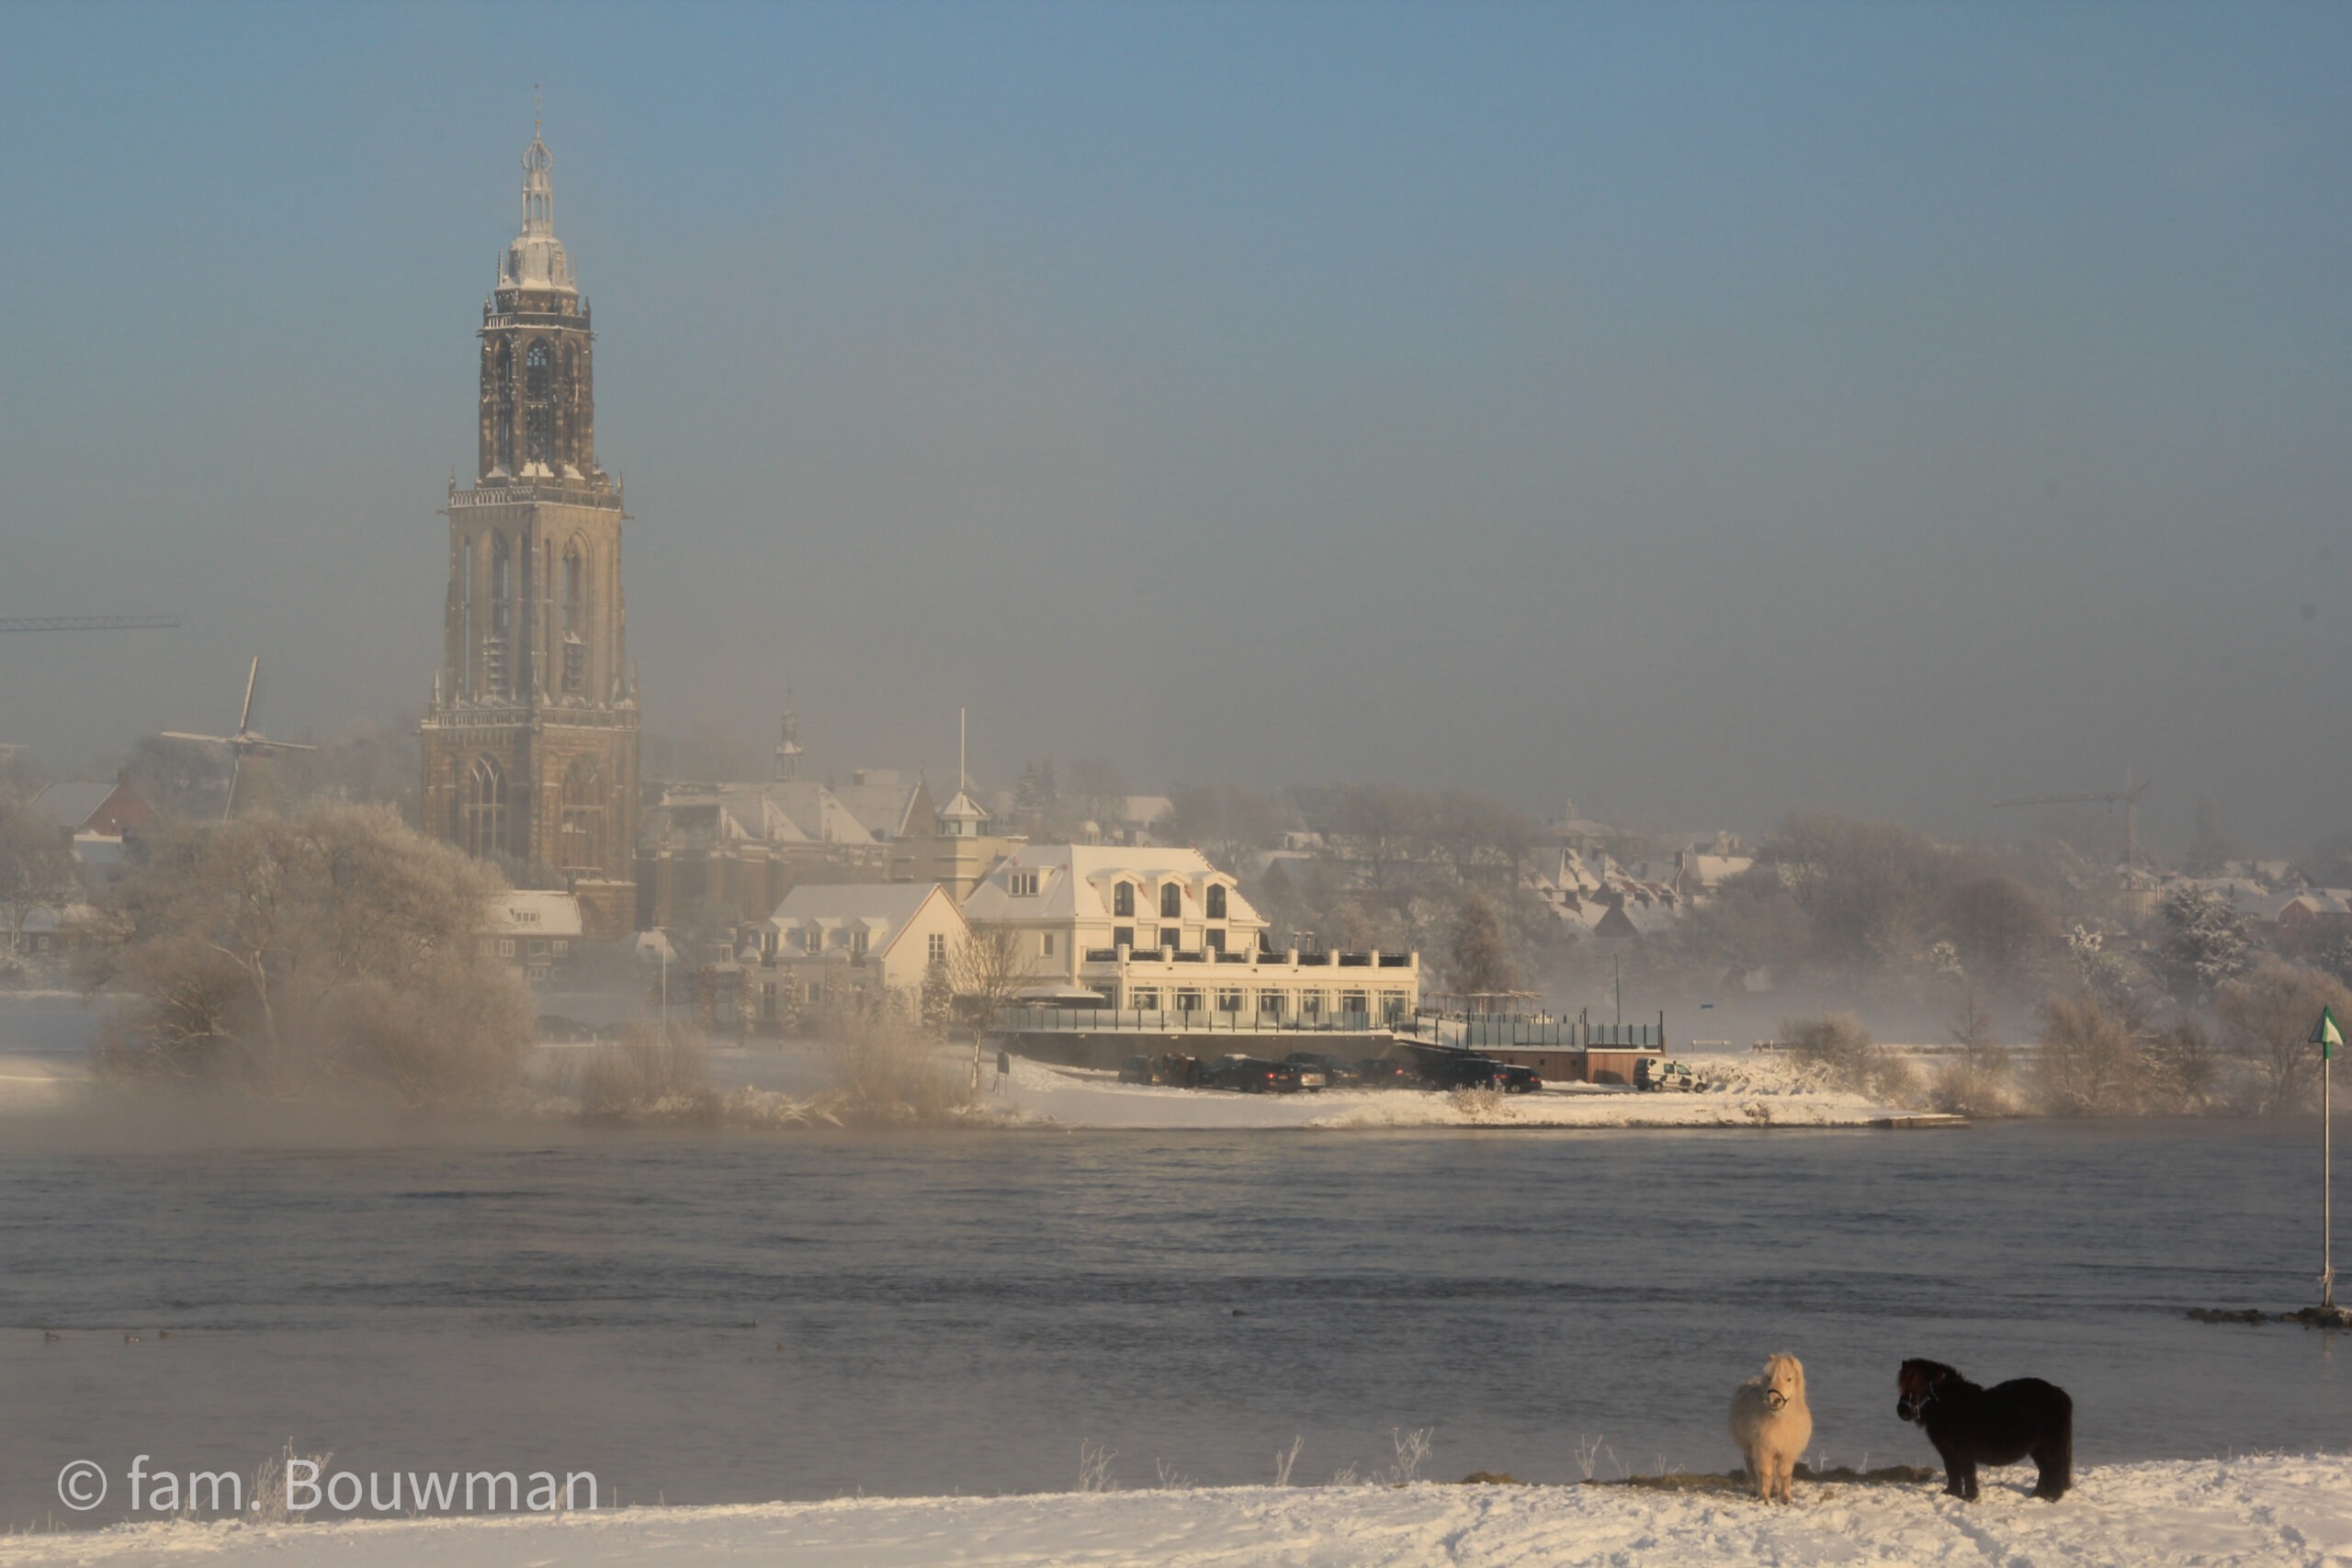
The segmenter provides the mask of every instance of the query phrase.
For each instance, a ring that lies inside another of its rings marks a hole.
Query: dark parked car
[[[1494,1089],[1508,1093],[1527,1093],[1542,1089],[1542,1079],[1532,1067],[1502,1063],[1479,1055],[1451,1053],[1425,1057],[1420,1067],[1422,1079],[1430,1088],[1443,1090],[1469,1088]]]
[[[1355,1087],[1361,1080],[1361,1076],[1356,1070],[1327,1054],[1301,1051],[1290,1054],[1285,1059],[1288,1063],[1306,1072],[1323,1074],[1324,1088]]]
[[[1409,1059],[1398,1055],[1361,1059],[1354,1067],[1359,1083],[1368,1087],[1400,1088],[1423,1088],[1424,1080],[1418,1066]]]
[[[1118,1080],[1124,1083],[1193,1088],[1199,1087],[1203,1081],[1201,1063],[1195,1057],[1179,1053],[1167,1053],[1155,1055],[1128,1057],[1122,1065]]]
[[[1250,1093],[1295,1093],[1304,1087],[1300,1069],[1289,1063],[1265,1060],[1233,1055],[1214,1065],[1204,1077],[1206,1086]]]

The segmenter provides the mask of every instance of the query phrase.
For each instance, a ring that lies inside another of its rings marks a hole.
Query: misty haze
[[[2332,1253],[2332,1072],[2352,1010],[2352,308],[2351,20],[2307,6],[1050,6],[971,2],[922,7],[17,7],[0,15],[0,1563],[716,1562],[1301,1563],[2336,1560],[2352,1548],[2352,1411]]]

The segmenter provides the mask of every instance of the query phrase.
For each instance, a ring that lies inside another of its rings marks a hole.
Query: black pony
[[[1948,1477],[1947,1493],[1971,1501],[1978,1497],[1977,1465],[2015,1463],[2030,1456],[2040,1471],[2033,1496],[2056,1501],[2072,1484],[2072,1400],[2064,1391],[2038,1378],[2015,1379],[1987,1389],[1965,1380],[1955,1369],[1939,1362],[1913,1358],[1903,1362],[1899,1375],[1898,1417],[1920,1424],[1943,1460]]]

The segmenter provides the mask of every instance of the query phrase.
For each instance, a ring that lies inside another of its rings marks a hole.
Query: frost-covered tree
[[[483,950],[488,900],[497,885],[482,865],[404,827],[390,808],[319,803],[286,818],[264,813],[159,834],[147,840],[141,863],[109,895],[84,961],[88,989],[123,998],[106,1043],[106,1066],[126,1074],[199,1079],[275,1098],[373,1089],[413,1104],[481,1097],[514,1084],[533,1034],[532,1007],[518,977]]]
[[[1450,942],[1450,976],[1453,989],[1467,996],[1495,997],[1516,989],[1517,981],[1509,942],[1492,903],[1475,890],[1463,897],[1457,908]]]
[[[2164,934],[2159,953],[2168,991],[2186,1007],[2197,1005],[2224,983],[2246,970],[2255,959],[2244,918],[2225,897],[2209,889],[2184,885],[2168,895],[2162,905]]]

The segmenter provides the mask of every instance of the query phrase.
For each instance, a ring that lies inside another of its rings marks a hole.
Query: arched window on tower
[[[458,840],[467,852],[479,858],[491,858],[503,852],[506,846],[507,798],[503,772],[493,759],[481,755],[470,765],[461,786]]]
[[[534,343],[526,353],[525,396],[526,463],[552,465],[553,443],[553,352],[546,342]]]
[[[492,356],[493,467],[510,476],[515,471],[514,443],[514,390],[511,344],[502,339],[495,346]]]
[[[484,682],[492,695],[506,695],[511,692],[509,653],[513,596],[513,561],[509,542],[503,534],[492,534],[491,544],[489,627],[483,649]]]
[[[567,770],[561,785],[559,854],[559,869],[588,871],[602,868],[605,809],[605,791],[601,768],[594,759],[576,759]]]
[[[562,688],[567,694],[577,694],[583,689],[585,675],[585,647],[584,640],[586,570],[583,547],[577,537],[567,546],[563,558],[561,589],[562,646]]]

